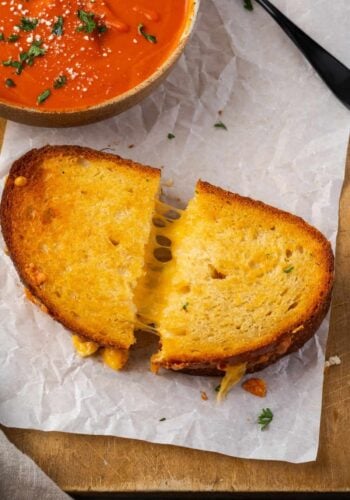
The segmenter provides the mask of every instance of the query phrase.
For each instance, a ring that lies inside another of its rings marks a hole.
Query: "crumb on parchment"
[[[328,360],[325,361],[325,369],[326,369],[332,366],[339,365],[341,364],[341,360],[338,355],[333,355],[335,356],[330,356]]]
[[[267,385],[265,381],[265,380],[258,378],[251,378],[247,380],[242,384],[242,388],[246,391],[256,396],[261,397],[265,397],[267,392]]]
[[[205,391],[201,391],[201,399],[205,401],[209,400],[208,399],[208,397]]]

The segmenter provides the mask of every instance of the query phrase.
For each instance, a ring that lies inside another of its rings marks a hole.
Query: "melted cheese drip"
[[[114,370],[118,371],[122,369],[126,363],[128,359],[128,352],[129,351],[115,348],[107,347],[102,350],[102,358],[105,364]]]
[[[220,385],[220,389],[217,396],[217,401],[219,402],[223,400],[227,395],[231,388],[237,384],[242,378],[245,375],[247,363],[243,363],[235,366],[227,366],[225,369],[225,375],[222,380]]]
[[[105,347],[102,351],[102,358],[105,364],[111,368],[115,370],[119,370],[123,368],[128,359],[128,351],[112,347]],[[74,334],[72,337],[72,342],[75,349],[78,354],[82,357],[87,357],[92,355],[98,351],[101,346],[95,342],[87,340],[83,338],[78,335]]]
[[[90,356],[96,352],[97,352],[100,346],[95,342],[87,340],[83,338],[78,335],[74,334],[72,337],[72,342],[75,349],[78,354],[82,357],[86,357]]]

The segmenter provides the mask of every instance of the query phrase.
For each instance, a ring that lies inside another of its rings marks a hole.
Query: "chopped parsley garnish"
[[[46,90],[42,92],[42,93],[38,95],[37,99],[37,103],[40,104],[46,101],[49,96],[51,95],[51,91],[50,89],[46,89]]]
[[[38,20],[39,19],[22,17],[19,25],[17,25],[20,30],[24,31],[29,32],[35,29],[38,23]]]
[[[77,31],[81,32],[82,31],[86,33],[93,33],[97,26],[95,20],[95,15],[92,13],[90,13],[80,9],[79,11],[78,9],[77,15],[80,20],[83,24],[79,26],[78,25]]]
[[[215,392],[219,392],[221,388],[221,385],[220,384],[215,387]]]
[[[138,33],[143,36],[146,40],[153,44],[157,43],[157,39],[156,36],[152,35],[151,35],[145,32],[145,28],[143,24],[139,24],[138,27]]]
[[[13,61],[10,57],[8,60],[4,61],[2,61],[3,66],[7,67],[11,67],[16,68],[16,74],[21,74],[23,66],[21,62],[19,61]]]
[[[29,58],[32,58],[39,57],[44,55],[46,51],[46,49],[41,47],[42,43],[42,41],[40,40],[38,41],[34,41],[30,47],[28,53],[27,53]]]
[[[289,266],[283,269],[284,274],[285,273],[290,273],[294,268],[294,266]]]
[[[227,128],[225,124],[221,121],[218,121],[218,122],[214,124],[215,129],[216,128],[218,128],[222,129],[227,130]]]
[[[36,57],[40,57],[44,55],[46,51],[45,49],[41,47],[43,41],[39,40],[40,41],[34,41],[27,52],[21,52],[19,61],[14,61],[10,57],[7,61],[2,61],[3,66],[16,68],[16,74],[19,76],[24,68],[25,64],[32,66]]]
[[[28,51],[29,52],[21,53],[20,56],[20,61],[29,65],[30,66],[32,66],[34,62],[35,58],[43,56],[46,52],[46,49],[42,47],[42,40],[38,40],[40,41],[34,41],[31,45]]]
[[[7,39],[8,42],[12,43],[16,42],[20,38],[19,35],[15,34],[11,34]]]
[[[6,87],[10,88],[11,87],[16,87],[16,85],[14,81],[10,78],[9,78],[5,80],[5,83]]]
[[[158,420],[161,422],[166,420],[166,418],[164,417]]]
[[[252,1],[250,0],[244,0],[244,8],[249,11],[252,11],[253,9]]]
[[[94,14],[80,9],[76,12],[78,17],[82,23],[80,26],[78,26],[76,31],[92,34],[95,30],[98,34],[102,34],[106,32],[108,28],[105,24],[98,24],[95,19],[95,15]]]
[[[168,133],[167,138],[170,140],[175,138],[175,135],[171,133]]]
[[[54,80],[54,84],[53,85],[55,89],[58,89],[64,86],[67,82],[67,78],[64,74],[60,75]]]
[[[0,32],[0,41],[4,41],[5,37],[4,38],[4,33],[2,32]]]
[[[62,16],[58,16],[57,19],[57,20],[54,24],[52,30],[52,34],[59,36],[63,35],[63,32],[64,20]]]
[[[188,308],[189,304],[187,301],[182,307],[182,309],[186,311],[187,312],[188,312]]]
[[[258,418],[258,423],[261,427],[261,430],[263,430],[270,424],[273,419],[273,415],[272,411],[268,408],[264,408],[266,409],[262,409],[261,413]]]
[[[97,26],[97,32],[100,34],[102,34],[106,32],[108,28],[107,27],[105,24],[101,24]]]

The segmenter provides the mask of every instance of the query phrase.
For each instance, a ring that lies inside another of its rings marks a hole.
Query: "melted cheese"
[[[217,396],[217,401],[222,401],[227,395],[231,388],[239,382],[245,374],[247,364],[243,363],[235,366],[229,366],[225,368],[225,375],[222,380],[220,385],[220,389]]]
[[[163,306],[163,303],[167,296],[167,292],[164,288],[159,286],[162,273],[169,268],[169,258],[171,261],[171,245],[174,219],[181,217],[183,211],[173,207],[163,202],[157,201],[155,214],[153,218],[153,224],[148,245],[145,250],[144,269],[144,273],[137,286],[134,297],[134,302],[137,309],[139,322],[145,325],[141,329],[152,332],[157,334],[157,325],[149,326],[156,323]],[[156,237],[161,237],[170,243],[162,245]],[[158,256],[157,251],[163,251],[163,255]]]
[[[83,338],[78,335],[74,334],[72,337],[72,341],[73,345],[77,352],[81,357],[86,357],[90,356],[98,351],[99,347],[100,346],[96,343],[92,341],[87,340]]]
[[[106,347],[102,349],[102,358],[105,364],[114,370],[119,370],[123,368],[128,359],[128,351],[110,347]],[[75,349],[78,354],[82,357],[87,357],[92,355],[98,351],[101,346],[95,342],[86,340],[78,335],[73,334],[72,338],[72,342]]]
[[[122,369],[126,363],[128,359],[128,351],[109,347],[105,347],[102,352],[102,358],[105,364],[114,370],[118,371]]]

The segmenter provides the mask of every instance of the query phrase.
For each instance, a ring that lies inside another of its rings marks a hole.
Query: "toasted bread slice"
[[[320,233],[300,218],[253,200],[230,193],[199,180],[196,190],[196,194],[179,220],[167,225],[162,231],[171,241],[172,260],[164,264],[157,277],[150,271],[157,284],[150,287],[150,293],[141,310],[142,314],[153,319],[161,338],[161,350],[153,358],[153,369],[161,367],[198,373],[217,373],[235,365],[244,365],[244,370],[253,371],[264,367],[303,345],[316,331],[329,307],[333,278],[333,256],[330,244]]]
[[[7,180],[1,203],[1,225],[7,247],[22,280],[33,296],[41,301],[51,315],[71,331],[103,346],[114,346],[124,350],[134,343],[134,328],[136,309],[133,300],[135,287],[143,272],[145,247],[148,242],[160,179],[160,171],[125,160],[113,155],[75,146],[49,146],[31,151],[14,163]]]

